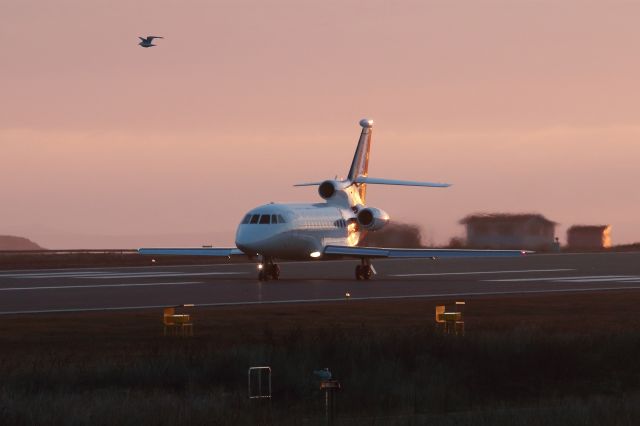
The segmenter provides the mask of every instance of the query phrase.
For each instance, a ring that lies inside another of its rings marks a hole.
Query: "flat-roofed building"
[[[567,231],[567,246],[574,248],[590,248],[594,249],[611,247],[611,225],[573,225]]]
[[[466,236],[467,246],[475,248],[518,249],[549,250],[553,248],[556,223],[539,214],[529,213],[523,214],[493,213],[468,215],[459,222],[466,226]]]

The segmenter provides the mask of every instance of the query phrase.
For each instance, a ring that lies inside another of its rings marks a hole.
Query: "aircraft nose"
[[[240,225],[237,230],[236,235],[235,242],[237,247],[245,252],[250,253],[255,253],[259,252],[259,243],[261,238],[256,232],[252,232],[248,229],[248,225]]]

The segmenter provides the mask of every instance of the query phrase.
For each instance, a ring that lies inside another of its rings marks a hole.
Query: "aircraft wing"
[[[237,248],[224,248],[202,247],[200,248],[142,248],[138,249],[138,253],[142,255],[163,255],[186,256],[203,256],[224,257],[228,257],[245,254]]]
[[[414,249],[392,248],[335,246],[329,245],[324,248],[323,255],[340,257],[365,258],[429,258],[452,257],[512,257],[535,253],[531,251],[519,250],[485,250],[463,249]]]

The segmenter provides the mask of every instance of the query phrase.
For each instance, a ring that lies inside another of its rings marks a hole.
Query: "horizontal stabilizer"
[[[484,250],[462,249],[413,249],[391,248],[335,246],[331,245],[325,247],[322,255],[328,255],[359,258],[430,258],[453,257],[512,257],[535,253],[531,251],[517,250]]]
[[[162,255],[185,256],[203,256],[224,257],[228,257],[236,255],[245,255],[242,251],[236,248],[219,248],[203,247],[201,248],[142,248],[138,249],[138,253],[142,255]]]
[[[306,183],[294,184],[293,186],[297,187],[312,186],[318,186],[324,182],[308,182],[310,183]]]
[[[375,178],[362,176],[359,176],[354,179],[354,183],[374,184],[389,185],[411,186],[426,187],[434,187],[443,188],[451,186],[451,184],[443,183],[424,182],[418,181],[392,180],[394,179]]]

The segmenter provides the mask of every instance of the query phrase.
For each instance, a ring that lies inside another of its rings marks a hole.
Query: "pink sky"
[[[640,53],[640,4],[629,1],[544,0],[460,1],[158,1],[10,0],[0,4],[0,233],[27,236],[49,248],[132,247],[148,244],[231,244],[236,224],[248,208],[270,201],[319,201],[314,188],[292,188],[293,183],[346,174],[359,132],[358,119],[368,116],[376,121],[370,170],[371,176],[452,182],[454,186],[446,190],[374,187],[367,192],[370,204],[384,209],[396,220],[421,224],[426,242],[443,243],[464,231],[457,221],[470,212],[539,212],[560,223],[558,237],[572,224],[611,224],[614,244],[640,241]],[[137,36],[164,35],[151,50],[139,48]]]

